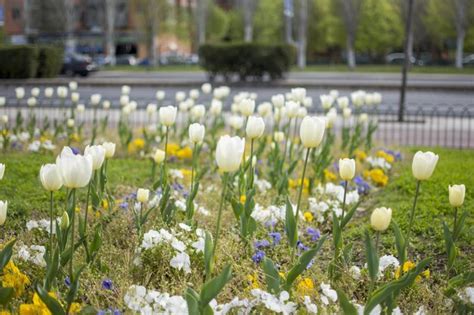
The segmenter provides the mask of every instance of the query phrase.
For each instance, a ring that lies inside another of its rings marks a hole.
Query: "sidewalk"
[[[319,88],[375,89],[399,89],[401,82],[401,74],[395,73],[349,73],[327,72],[291,72],[285,79],[269,82],[238,82],[226,83],[218,80],[215,84],[224,84],[232,86],[245,86],[280,87],[289,88],[296,87]],[[73,78],[82,86],[119,86],[123,85],[153,87],[196,87],[207,81],[207,73],[200,71],[184,72],[139,72],[117,71],[101,71],[86,78],[77,77]],[[429,90],[474,91],[474,75],[452,74],[409,74],[407,87],[411,90]],[[43,79],[10,80],[0,79],[0,85],[61,85],[73,80],[69,77],[57,77],[59,78]]]

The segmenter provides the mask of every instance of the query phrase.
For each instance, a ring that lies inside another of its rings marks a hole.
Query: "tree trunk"
[[[111,65],[115,65],[115,52],[116,54],[115,46],[114,33],[115,23],[116,5],[115,0],[105,0],[106,16],[106,48],[107,56],[109,59]]]
[[[308,6],[308,0],[301,0],[300,3],[299,25],[298,40],[298,59],[297,63],[299,68],[306,68],[306,52],[307,40],[306,36],[307,30]]]
[[[244,41],[247,42],[251,42],[253,39],[253,31],[252,10],[253,12],[251,2],[254,0],[245,0],[243,1],[244,9],[243,7],[244,15]]]
[[[284,5],[283,9],[284,9],[283,15],[284,13],[285,31],[285,40],[287,44],[294,44],[293,37],[293,4],[292,0],[284,0]]]
[[[66,39],[65,43],[66,51],[69,52],[74,52],[76,47],[76,42],[74,34],[75,28],[74,5],[73,1],[71,0],[64,0],[65,16],[65,25]]]
[[[198,39],[198,44],[201,45],[205,43],[206,41],[206,27],[207,5],[207,0],[198,0],[197,3],[197,17]]]
[[[157,47],[156,38],[156,26],[152,26],[149,33],[148,45],[148,49],[149,61],[150,66],[156,66],[157,64],[157,55],[156,51]],[[154,21],[153,24],[155,23]]]
[[[455,62],[456,68],[461,69],[463,68],[463,54],[464,42],[465,34],[464,30],[461,30],[457,32],[456,49],[456,57]]]
[[[414,35],[413,28],[412,30],[408,35],[408,39],[407,48],[409,60],[411,60],[413,56],[413,51]]]
[[[353,34],[349,33],[347,35],[347,63],[348,67],[352,70],[355,68],[356,64],[355,54],[354,45],[354,41]]]

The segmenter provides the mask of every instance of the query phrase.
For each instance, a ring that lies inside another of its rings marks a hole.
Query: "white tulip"
[[[281,142],[285,139],[285,135],[284,133],[280,131],[276,131],[275,133],[274,131],[274,140],[277,142]]]
[[[45,87],[44,94],[46,98],[50,98],[52,97],[54,93],[54,89],[51,87],[47,87],[46,89]]]
[[[67,212],[68,211],[64,211],[61,217],[60,223],[60,227],[62,231],[66,230],[69,226],[70,220],[69,221],[69,216]]]
[[[221,114],[222,110],[222,103],[221,101],[217,99],[213,99],[211,102],[210,111],[211,114],[215,116],[217,116]]]
[[[62,86],[58,86],[60,87],[57,87],[56,94],[57,92],[58,97],[63,99],[67,98],[68,92],[68,91],[67,87]]]
[[[154,152],[153,158],[155,162],[155,163],[159,164],[163,162],[165,158],[165,151],[164,151],[160,149],[156,149],[155,154]]]
[[[306,114],[308,113],[306,107],[300,107],[298,110],[297,117],[299,118],[303,118],[308,115]]]
[[[352,93],[351,94],[351,100],[354,105],[354,106],[359,107],[363,105],[364,105],[365,100],[366,92],[362,90],[359,90]]]
[[[41,166],[40,173],[40,179],[44,189],[48,191],[55,191],[59,190],[62,186],[63,184],[61,174],[59,168],[56,164],[46,164]]]
[[[6,168],[5,164],[1,163],[0,164],[0,180],[2,180],[4,176],[5,168]]]
[[[90,155],[92,158],[92,162],[93,162],[92,166],[93,170],[98,170],[102,165],[104,161],[106,152],[105,148],[101,145],[95,145],[89,146],[89,145],[85,147],[84,155]]]
[[[337,111],[335,108],[331,108],[326,115],[327,128],[331,128],[335,123],[337,119]]]
[[[326,110],[330,109],[331,108],[334,101],[334,98],[330,95],[320,95],[320,99],[322,108]]]
[[[457,185],[449,186],[449,200],[450,204],[454,207],[459,207],[463,205],[465,197],[465,185],[463,184],[461,185]]]
[[[1,118],[1,122],[5,124],[7,124],[9,119],[8,115],[2,115]]]
[[[6,97],[0,96],[0,107],[5,106],[6,102]]]
[[[287,101],[285,104],[286,113],[288,117],[289,118],[291,119],[297,117],[298,111],[300,106],[298,102],[292,101]]]
[[[285,98],[283,94],[279,94],[272,96],[271,100],[273,104],[276,108],[280,108],[284,106],[285,104]]]
[[[340,109],[344,109],[348,107],[349,105],[349,98],[347,97],[338,97],[337,99],[337,103]]]
[[[111,102],[108,100],[104,100],[102,103],[103,110],[104,109],[109,109],[111,106]]]
[[[190,103],[186,101],[182,101],[181,103],[180,101],[178,108],[179,106],[179,111],[182,112],[187,112],[191,106],[191,104]]]
[[[126,85],[123,85],[121,88],[121,94],[124,95],[129,95],[131,91],[131,90],[130,86]]]
[[[173,106],[164,106],[166,107],[161,107],[159,110],[159,116],[161,124],[168,127],[173,125],[175,123],[177,114],[177,108]]]
[[[155,95],[155,97],[156,97],[158,101],[160,101],[164,100],[166,93],[164,91],[160,90],[158,90]]]
[[[263,118],[259,117],[251,116],[248,119],[246,129],[246,134],[249,139],[253,139],[261,137],[263,133],[265,128],[265,124]]]
[[[146,203],[148,201],[149,197],[150,190],[146,189],[139,188],[137,191],[137,201],[138,201],[142,203]]]
[[[37,87],[35,87],[31,89],[31,95],[36,98],[40,95],[40,89]]]
[[[200,91],[196,89],[192,89],[191,91],[190,89],[189,96],[190,98],[194,100],[198,99],[200,94],[199,92]]]
[[[136,101],[130,101],[128,105],[131,111],[137,110],[136,109],[138,105]]]
[[[330,90],[329,95],[332,96],[333,99],[337,99],[337,98],[339,95],[339,91],[334,89],[332,90]]]
[[[204,105],[198,104],[200,105],[196,105],[191,108],[191,116],[193,121],[197,121],[204,117],[206,110]]]
[[[131,108],[130,104],[128,104],[122,108],[122,114],[126,116],[130,114],[132,111],[132,106]]]
[[[147,105],[146,112],[150,115],[154,114],[157,110],[157,104],[156,104],[151,103]]]
[[[302,104],[306,96],[306,89],[304,88],[294,88],[290,90],[293,97],[293,100]]]
[[[347,119],[351,117],[352,113],[352,112],[351,108],[343,108],[343,115],[342,115],[344,119]]]
[[[195,144],[198,143],[202,142],[205,134],[205,126],[201,124],[197,123],[194,123],[189,126],[189,137],[191,142]]]
[[[27,105],[30,107],[34,107],[36,105],[37,101],[35,97],[31,97],[27,99]]]
[[[418,151],[414,156],[412,164],[412,172],[414,177],[418,180],[425,180],[429,179],[432,175],[438,161],[439,156],[431,152],[424,152]]]
[[[77,90],[78,86],[77,82],[75,81],[70,81],[69,84],[69,88],[72,92],[73,91]]]
[[[257,112],[258,112],[260,116],[265,117],[267,117],[271,115],[272,113],[272,104],[268,102],[263,102],[265,103],[261,103],[257,108]]]
[[[355,175],[355,168],[356,170],[355,160],[353,159],[344,158],[339,160],[339,174],[342,179],[346,181],[348,181],[352,179]]]
[[[67,127],[71,128],[74,127],[75,123],[74,119],[70,118],[69,117],[66,123]]]
[[[61,175],[63,181],[63,185],[68,188],[78,188],[85,187],[89,182],[91,178],[92,172],[92,168],[93,164],[92,157],[88,155],[83,156],[78,154],[74,155],[69,147],[65,147],[62,152],[60,156],[57,157],[56,163],[60,169]]]
[[[226,172],[233,172],[239,169],[242,159],[245,146],[245,139],[236,136],[232,137],[225,135],[220,138],[217,144],[216,151],[216,161],[218,166],[221,171]]]
[[[74,104],[75,103],[79,102],[80,96],[81,95],[77,92],[72,92],[71,95],[71,100]]]
[[[186,93],[182,91],[178,91],[177,93],[176,91],[175,98],[176,102],[179,102],[177,103],[184,101],[186,97]]]
[[[79,113],[83,113],[85,110],[85,105],[83,104],[78,104],[76,107],[76,111]]]
[[[90,101],[91,105],[96,106],[100,103],[102,96],[99,94],[92,94],[90,97]]]
[[[129,96],[127,95],[122,95],[120,98],[119,102],[122,107],[127,106],[129,104],[130,100]]]
[[[382,95],[380,93],[376,92],[374,94],[373,92],[373,97],[374,105],[377,105],[381,104],[382,100]]]
[[[326,124],[325,118],[306,116],[302,121],[300,127],[300,138],[302,143],[304,147],[309,148],[313,148],[318,146],[321,142],[323,138],[325,130]]]
[[[370,220],[371,227],[375,230],[380,232],[384,231],[389,227],[392,215],[392,209],[383,207],[379,208],[375,208],[371,215]]]
[[[361,114],[360,114],[359,118],[359,122],[362,123],[366,123],[368,120],[368,115],[367,113],[363,113]]]
[[[234,115],[230,117],[228,121],[229,121],[229,125],[234,129],[236,130],[241,129],[244,123],[244,119],[240,116]]]
[[[310,97],[305,97],[302,104],[303,104],[304,107],[308,108],[312,107],[313,103],[313,99]]]
[[[24,98],[25,94],[25,89],[22,87],[18,87],[16,88],[15,89],[15,94],[17,99],[21,99]]]
[[[201,87],[202,92],[205,94],[210,94],[212,90],[212,85],[208,83],[204,83]]]
[[[105,150],[105,157],[108,158],[112,158],[114,156],[116,147],[116,144],[111,142],[104,142],[102,145],[102,146]]]
[[[6,221],[8,205],[8,201],[0,201],[0,226],[4,225],[5,221]]]
[[[239,104],[239,109],[242,114],[243,115],[247,117],[253,114],[255,109],[255,100],[248,98],[247,99],[243,99]]]

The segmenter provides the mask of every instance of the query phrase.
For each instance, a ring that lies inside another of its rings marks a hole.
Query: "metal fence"
[[[400,146],[435,146],[464,149],[474,149],[474,106],[468,106],[460,108],[446,107],[441,108],[437,107],[426,108],[421,106],[408,108],[403,122],[397,122],[397,109],[384,109],[383,111],[371,108],[363,111],[369,114],[370,119],[377,119],[378,127],[373,139],[380,144]],[[30,108],[23,106],[8,105],[0,109],[0,115],[7,114],[9,118],[9,124],[13,125],[18,109],[22,112],[23,117],[28,117],[31,113],[35,114],[38,126],[41,127],[46,118],[50,121],[63,118],[69,115],[70,107],[51,106]],[[128,122],[133,128],[139,128],[158,121],[158,113],[148,114],[143,106],[138,108],[129,115]],[[116,106],[106,110],[99,107],[96,111],[97,119],[101,120],[107,117],[108,121],[108,128],[113,132],[116,128],[122,112]],[[84,123],[87,125],[92,123],[95,111],[88,107],[84,112],[76,114],[76,124]],[[340,132],[343,118],[339,117],[335,125],[336,132]],[[183,117],[178,117],[178,124],[184,125]],[[317,109],[316,114],[322,114]],[[357,119],[353,116],[352,120]]]

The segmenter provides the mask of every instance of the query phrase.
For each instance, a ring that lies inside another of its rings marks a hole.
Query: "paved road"
[[[425,111],[435,107],[441,110],[446,110],[450,107],[457,111],[467,108],[474,114],[474,90],[468,91],[430,91],[410,90],[407,95],[407,108],[413,110],[422,107]],[[102,94],[104,99],[111,100],[114,106],[118,106],[120,91],[120,86],[97,87],[85,86],[80,85],[79,90],[81,97],[81,102],[87,102],[91,94],[96,93]],[[289,88],[279,87],[233,87],[231,96],[241,91],[246,91],[258,93],[258,102],[269,101],[272,95],[289,91]],[[132,87],[131,99],[137,101],[140,107],[144,106],[151,102],[156,102],[155,95],[157,88],[151,87]],[[386,110],[394,110],[398,109],[399,92],[394,90],[381,90],[384,99],[381,109]],[[308,88],[308,95],[313,97],[315,108],[319,108],[319,95],[328,93],[330,89],[312,88]],[[179,87],[181,88],[172,87],[174,88],[163,88],[166,94],[165,104],[172,104],[176,91],[186,91],[190,88]],[[7,96],[11,102],[15,102],[14,97],[14,86],[6,86],[0,85],[0,96]],[[339,89],[340,95],[348,95],[353,90],[347,89]],[[210,98],[202,95],[198,102],[208,103]],[[378,91],[373,89],[367,91]],[[199,84],[194,87],[199,88]]]

